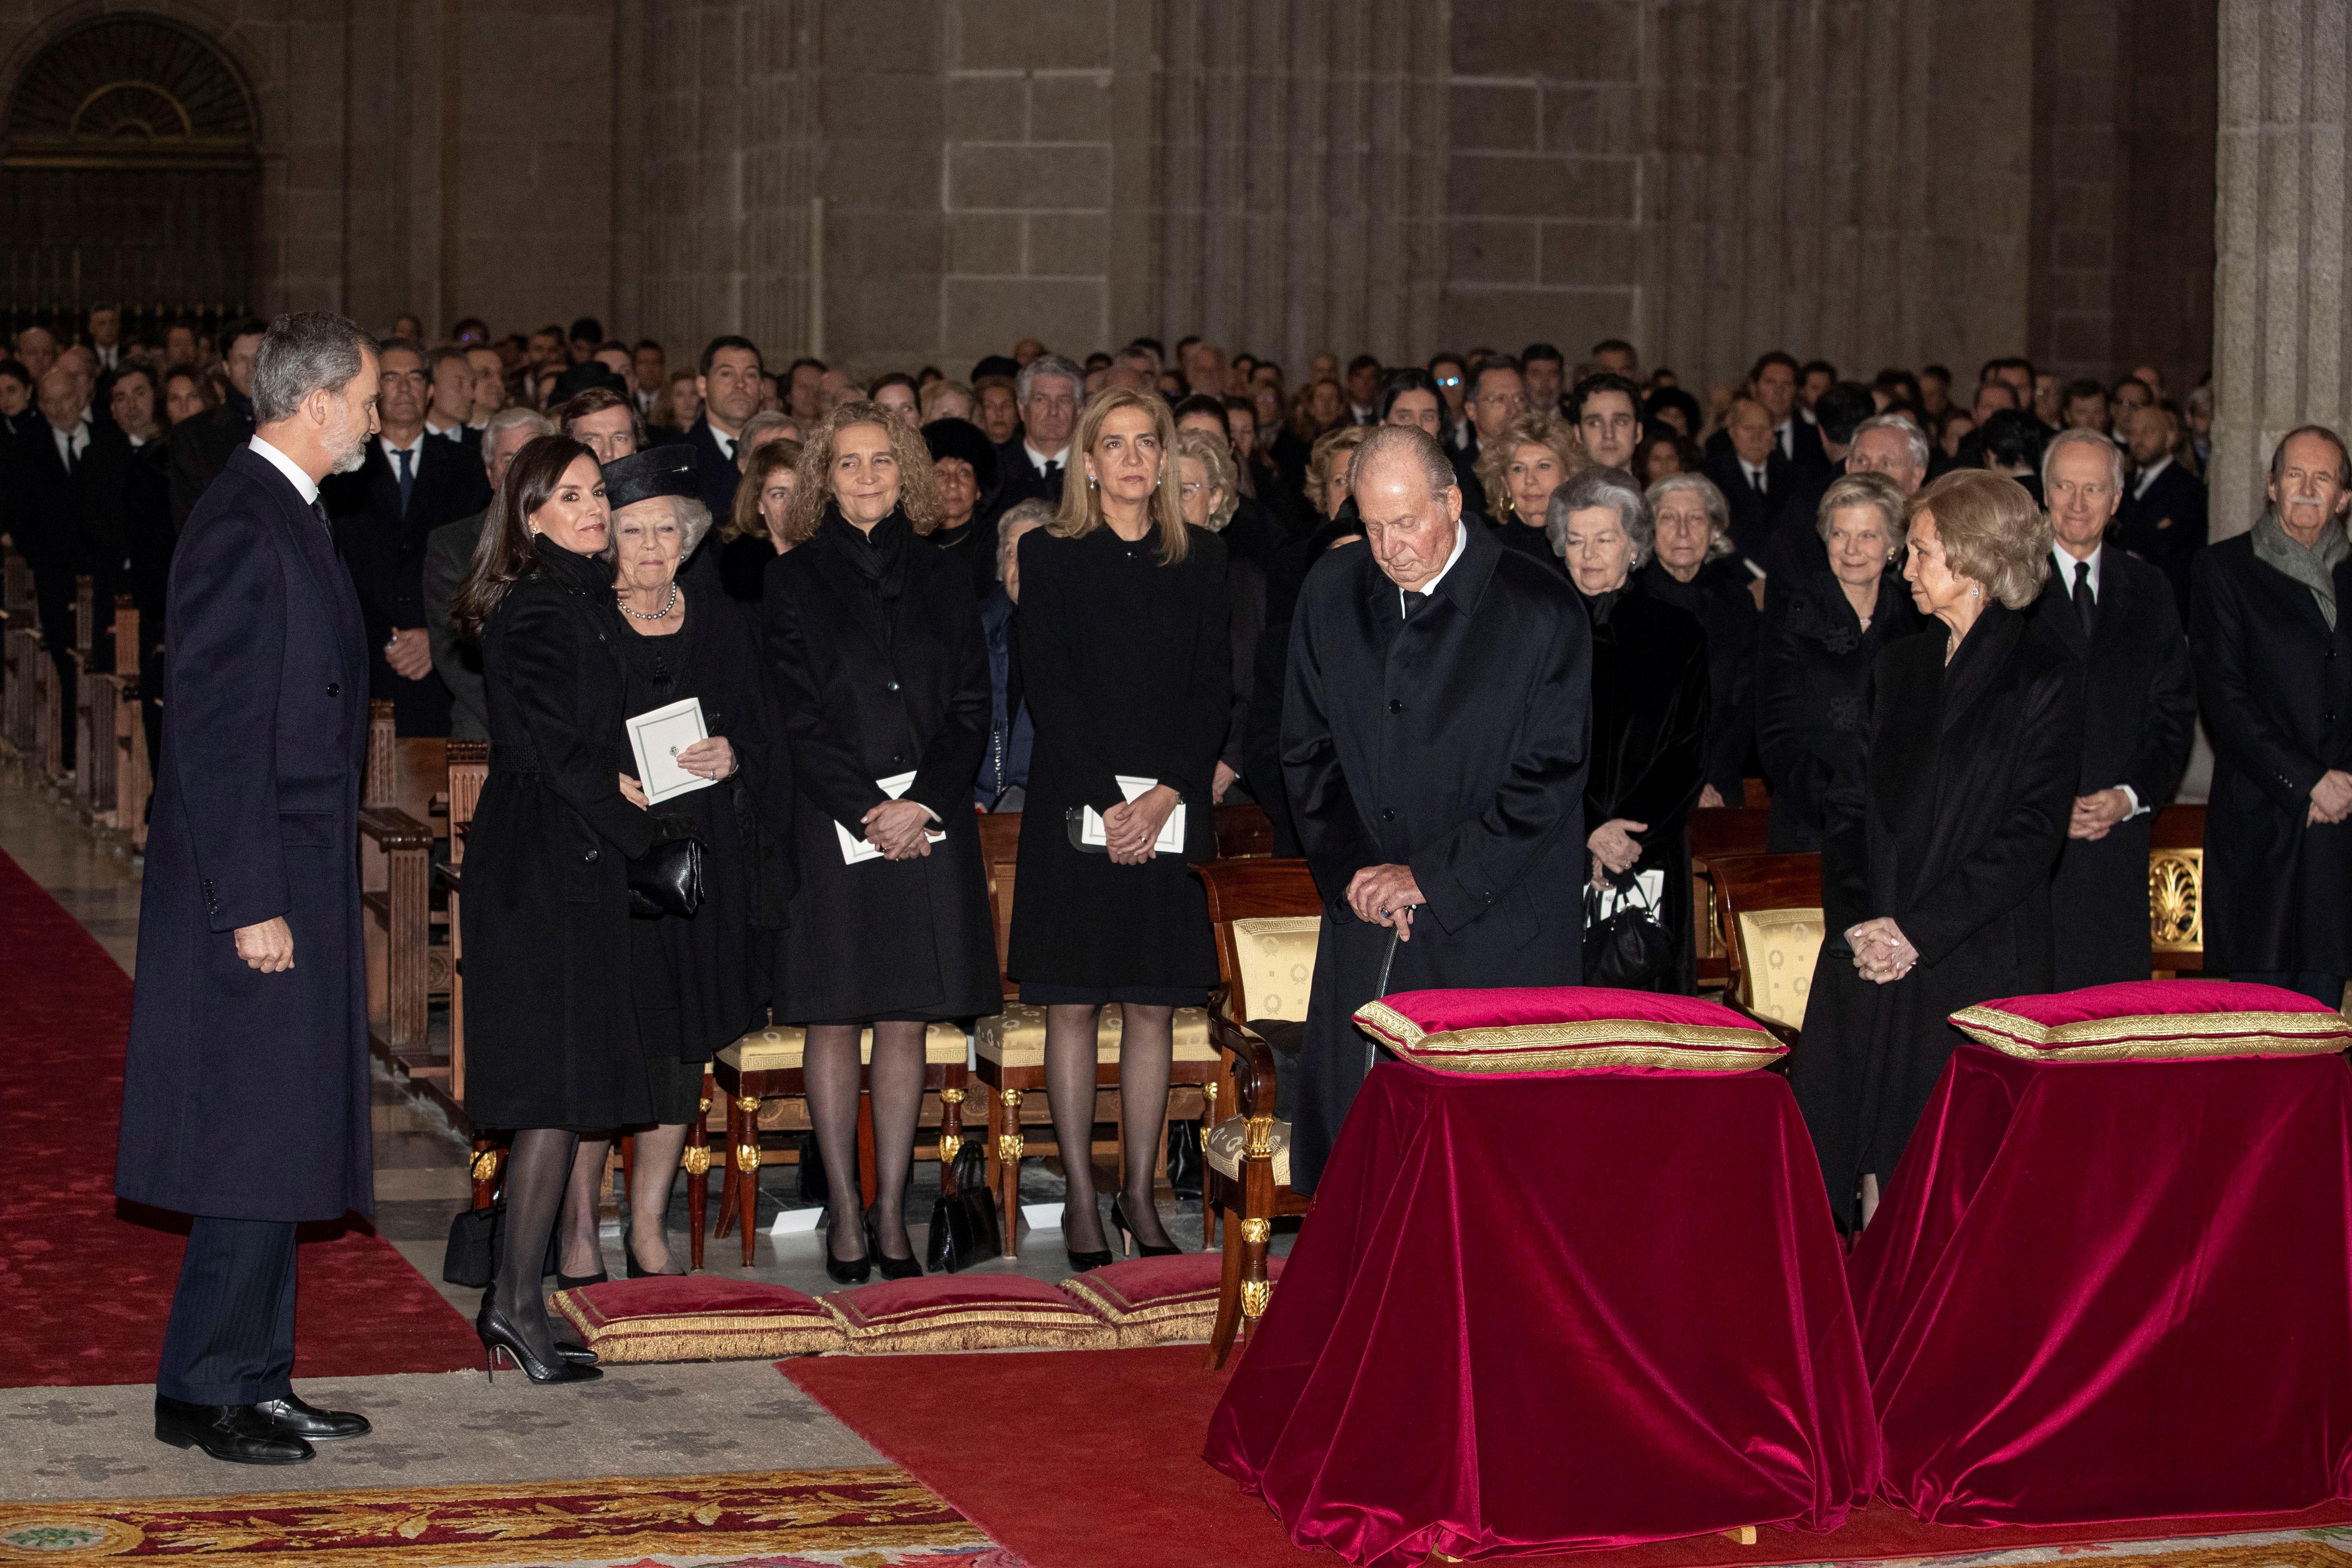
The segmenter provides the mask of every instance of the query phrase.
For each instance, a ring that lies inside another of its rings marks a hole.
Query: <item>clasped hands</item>
[[[697,776],[715,781],[726,779],[736,771],[737,763],[729,742],[724,736],[711,736],[693,743],[677,752],[676,760],[681,768]],[[639,780],[623,773],[619,777],[619,790],[629,803],[642,809],[649,809],[649,801]]]
[[[1345,896],[1351,911],[1365,923],[1391,927],[1401,941],[1410,941],[1413,908],[1426,901],[1409,865],[1387,863],[1362,868],[1352,876]]]
[[[2106,837],[2113,827],[2133,815],[2132,795],[2118,785],[2077,797],[2074,803],[2069,826],[2069,837],[2075,840],[2096,841]]]
[[[2331,769],[2311,789],[2311,802],[2306,817],[2306,826],[2342,823],[2352,811],[2352,773]]]
[[[1140,865],[1154,858],[1157,838],[1181,798],[1178,793],[1165,784],[1155,784],[1132,801],[1115,805],[1101,813],[1105,829],[1107,852],[1113,864]]]
[[[1903,979],[1918,963],[1920,954],[1892,919],[1883,917],[1863,921],[1848,929],[1844,936],[1853,952],[1855,968],[1864,978],[1882,984]]]
[[[931,813],[920,802],[906,799],[887,800],[869,809],[861,819],[866,841],[880,850],[887,860],[901,861],[928,856],[931,851],[928,832],[935,826]]]

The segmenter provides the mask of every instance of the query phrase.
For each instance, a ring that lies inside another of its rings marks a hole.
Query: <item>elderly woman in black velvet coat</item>
[[[1876,472],[1844,475],[1832,484],[1819,506],[1817,528],[1829,554],[1829,568],[1802,571],[1786,589],[1777,586],[1767,611],[1758,685],[1757,745],[1771,788],[1770,849],[1775,853],[1815,851],[1821,847],[1823,797],[1840,763],[1863,729],[1871,671],[1882,647],[1925,626],[1900,574],[1905,494],[1895,481]]]
[[[1819,960],[1791,1082],[1816,1143],[1839,1224],[1867,1223],[1959,1037],[1946,1022],[1951,1013],[1996,996],[2047,991],[2053,981],[2051,879],[2071,821],[2082,742],[2082,668],[2062,639],[2035,632],[2027,615],[2049,569],[2052,529],[2029,494],[2008,477],[1969,468],[1948,473],[1910,500],[1906,574],[1916,605],[1942,629],[1886,646],[1875,660],[1866,721],[1826,798],[1822,859],[1825,940]]]
[[[1646,592],[1660,602],[1686,611],[1698,620],[1707,638],[1710,704],[1703,789],[1697,805],[1705,808],[1743,804],[1745,763],[1754,734],[1752,675],[1759,616],[1752,585],[1757,580],[1733,552],[1728,535],[1728,508],[1720,491],[1703,473],[1688,472],[1661,476],[1646,490],[1654,541],[1652,557],[1639,576]]]
[[[1702,790],[1710,701],[1707,640],[1697,618],[1651,595],[1637,573],[1654,546],[1650,514],[1641,489],[1622,468],[1586,468],[1550,496],[1548,531],[1592,624],[1592,739],[1584,808],[1591,879],[1608,900],[1627,897],[1655,910],[1671,950],[1665,971],[1648,981],[1649,988],[1688,994],[1695,973],[1687,818]]]

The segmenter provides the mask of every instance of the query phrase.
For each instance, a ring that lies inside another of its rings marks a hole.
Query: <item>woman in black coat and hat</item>
[[[523,447],[495,499],[451,616],[460,634],[480,637],[491,745],[489,771],[468,834],[462,919],[467,971],[468,1115],[477,1126],[511,1131],[502,1258],[476,1326],[487,1346],[512,1354],[534,1383],[575,1381],[596,1373],[559,1354],[541,1295],[541,1266],[581,1132],[654,1121],[656,1106],[633,996],[626,861],[647,853],[661,829],[623,790],[626,673],[613,590],[609,507],[594,455],[572,438],[548,435]]]
[[[699,1116],[705,1068],[717,1050],[763,1020],[770,945],[788,891],[781,835],[790,827],[790,782],[774,731],[755,623],[728,597],[680,585],[678,569],[710,529],[691,447],[667,444],[604,466],[615,566],[614,589],[626,634],[616,639],[625,670],[625,713],[634,717],[690,699],[698,704],[708,738],[678,752],[679,767],[707,784],[651,801],[625,731],[617,736],[625,798],[652,811],[664,838],[690,835],[704,846],[704,900],[692,917],[635,918],[629,922],[631,985],[652,1104],[649,1125],[635,1128],[625,1248],[627,1277],[674,1273],[666,1238],[667,1212],[690,1122]],[[568,1288],[604,1279],[598,1237],[600,1194],[611,1133],[580,1139],[566,1209],[558,1282]]]
[[[941,524],[928,536],[929,544],[950,554],[965,567],[978,602],[986,600],[997,581],[994,529],[997,512],[997,468],[995,449],[979,426],[961,418],[942,417],[922,426],[921,436],[933,463],[942,515]]]
[[[1055,522],[1022,539],[1018,553],[1023,598],[1014,633],[1036,731],[1019,847],[1019,886],[1007,955],[1024,1003],[1046,1007],[1045,1071],[1057,1142],[1066,1152],[1089,1149],[1096,1099],[1098,1015],[1104,1003],[1122,1004],[1120,1083],[1129,1185],[1112,1205],[1112,1223],[1151,1252],[1172,1251],[1153,1205],[1153,1179],[1171,1078],[1174,1008],[1202,1004],[1218,973],[1203,889],[1186,862],[1213,858],[1213,773],[1231,718],[1232,658],[1225,550],[1216,535],[1184,524],[1170,406],[1158,396],[1114,387],[1095,395],[1080,417],[1076,440],[1085,474],[1071,473]],[[1108,1264],[1089,1161],[1067,1157],[1064,1232],[1074,1269]],[[1179,806],[1185,810],[1181,846],[1154,847]],[[1093,853],[1079,846],[1087,807],[1097,816],[1101,843]]]
[[[1707,637],[1696,616],[1652,597],[1637,574],[1653,544],[1651,519],[1640,487],[1622,468],[1586,468],[1552,492],[1547,529],[1592,624],[1592,740],[1585,802],[1590,874],[1605,914],[1624,899],[1653,910],[1665,939],[1664,961],[1653,973],[1615,978],[1587,972],[1586,982],[1689,994],[1696,979],[1686,820],[1703,788],[1710,698]]]
[[[1944,626],[1885,647],[1876,659],[1866,723],[1826,798],[1822,870],[1825,931],[1790,1081],[1822,1160],[1834,1215],[1843,1229],[1869,1221],[1959,1037],[1946,1022],[1954,1012],[1997,996],[2048,991],[2054,981],[2050,884],[2072,817],[2082,746],[2082,668],[2063,639],[2036,632],[2027,614],[2050,567],[2052,528],[2029,493],[2005,476],[1966,468],[1950,472],[1910,499],[1905,574],[1916,606]]]
[[[830,1186],[827,1271],[838,1282],[919,1274],[901,1214],[922,1095],[926,1026],[996,1012],[1002,997],[971,790],[989,739],[992,688],[978,611],[962,557],[929,545],[942,517],[931,458],[919,434],[876,404],[856,400],[835,408],[806,438],[789,531],[795,547],[770,565],[762,605],[766,644],[800,799],[793,836],[801,882],[790,907],[772,990],[777,1021],[805,1026],[804,1077],[809,1110]],[[857,1151],[861,1030],[869,1026],[877,1204],[860,1222]]]

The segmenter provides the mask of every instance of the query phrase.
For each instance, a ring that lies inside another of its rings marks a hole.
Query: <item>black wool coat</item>
[[[1191,528],[1183,561],[1160,564],[1156,534],[1130,546],[1106,525],[1076,539],[1035,529],[1019,542],[1021,604],[1013,626],[1026,702],[1035,726],[1020,843],[1019,885],[1009,942],[1008,971],[1016,981],[1089,989],[1207,990],[1217,982],[1216,960],[1203,889],[1186,866],[1216,856],[1212,794],[1213,768],[1233,719],[1233,662],[1226,549],[1215,534]],[[1089,805],[1100,812],[1121,802],[1116,774],[1151,778],[1176,790],[1187,805],[1183,853],[1157,855],[1139,866],[1121,866],[1071,845],[1067,813]]]
[[[2171,586],[2179,616],[2188,616],[2194,561],[2206,546],[2209,529],[2209,498],[2204,483],[2174,460],[2149,480],[2145,494],[2134,494],[2137,479],[2127,485],[2110,541],[2159,570]]]
[[[373,1208],[365,982],[355,828],[368,724],[367,654],[359,608],[325,529],[284,475],[257,452],[237,450],[191,514],[171,567],[163,744],[148,845],[115,1191],[126,1201],[210,1216],[277,1221],[330,1220]],[[236,956],[234,931],[279,917],[289,924],[295,967],[264,975]]]
[[[1947,1022],[1951,1012],[1991,998],[2050,991],[2053,973],[2050,884],[2070,818],[2079,769],[2083,703],[2079,661],[1998,602],[1984,610],[1948,668],[1942,627],[1888,645],[1876,658],[1866,728],[1827,797],[1822,863],[1825,931],[1791,1080],[1828,1180],[1833,1214],[1849,1222],[1861,1173],[1889,1180],[1959,1036]],[[1859,975],[1843,933],[1865,920],[1891,917],[1921,956],[1907,977],[1881,986]]]
[[[541,540],[539,562],[511,585],[481,636],[491,748],[488,773],[467,837],[462,905],[468,1054],[467,1113],[477,1126],[503,1130],[552,1127],[591,1131],[653,1120],[632,988],[625,860],[644,855],[657,836],[654,818],[621,795],[619,775],[636,771],[625,745],[625,675],[609,562],[566,552]]]
[[[2249,533],[2212,545],[2197,555],[2189,637],[2204,721],[2215,755],[2204,842],[2204,963],[2209,972],[2296,972],[2352,975],[2352,823],[2306,825],[2311,789],[2328,769],[2352,770],[2352,563],[2338,564],[2334,575],[2339,618],[2331,631],[2309,589],[2256,558]]]
[[[2067,584],[2053,571],[2032,617],[2084,664],[2084,719],[2076,795],[2128,784],[2145,809],[2095,840],[2066,840],[2052,884],[2057,990],[2149,978],[2152,963],[2147,858],[2154,816],[2169,799],[2188,762],[2197,709],[2188,647],[2168,583],[2161,572],[2111,547],[2102,552],[2097,607],[2087,640]]]
[[[1002,993],[971,791],[991,732],[992,689],[987,651],[963,563],[928,545],[898,513],[876,526],[902,531],[903,575],[894,610],[886,609],[850,553],[869,548],[830,507],[814,537],[769,564],[761,605],[765,646],[799,796],[793,834],[801,880],[782,937],[772,985],[772,1011],[785,1024],[861,1023],[879,1018],[965,1019],[999,1011]],[[887,798],[876,781],[910,771],[917,776],[902,796],[930,807],[946,837],[923,858],[845,864],[835,825],[862,840],[864,814]]]
[[[360,469],[331,477],[321,487],[321,498],[335,521],[335,534],[362,605],[371,649],[371,684],[374,697],[394,700],[396,732],[405,736],[446,736],[451,731],[452,694],[436,669],[413,681],[393,672],[383,648],[394,628],[426,627],[425,574],[430,535],[443,526],[484,510],[491,497],[480,458],[455,442],[427,435],[423,440],[408,507],[402,510],[395,468],[380,438],[371,441]]]
[[[1772,795],[1769,846],[1774,853],[1808,852],[1821,848],[1824,798],[1836,773],[1865,727],[1871,672],[1882,649],[1893,640],[1919,633],[1925,626],[1902,579],[1890,573],[1881,577],[1870,626],[1865,629],[1826,565],[1768,598],[1757,683],[1757,744]]]
[[[1710,704],[1703,781],[1715,786],[1727,806],[1742,805],[1747,758],[1755,736],[1755,668],[1760,616],[1748,584],[1753,580],[1742,563],[1730,557],[1717,557],[1704,563],[1690,584],[1680,583],[1654,559],[1643,570],[1641,582],[1651,598],[1696,616],[1706,634]]]
[[[1367,1038],[1352,1026],[1352,1012],[1375,996],[1390,931],[1355,919],[1345,896],[1357,870],[1383,863],[1409,864],[1424,899],[1409,942],[1398,942],[1388,989],[1578,984],[1581,976],[1582,892],[1586,865],[1584,799],[1591,736],[1592,636],[1581,605],[1568,582],[1533,560],[1507,551],[1483,528],[1465,522],[1465,550],[1411,622],[1402,620],[1396,587],[1360,545],[1328,552],[1308,574],[1296,610],[1282,730],[1282,759],[1292,810],[1325,908],[1302,1050],[1292,1149],[1293,1187],[1311,1193],[1369,1065]]]
[[[231,390],[226,403],[175,426],[169,435],[170,504],[175,525],[184,527],[199,498],[226,468],[236,451],[244,447],[255,433],[253,406],[245,395]]]

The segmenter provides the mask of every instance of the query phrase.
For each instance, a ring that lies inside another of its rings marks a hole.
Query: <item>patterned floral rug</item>
[[[552,1564],[654,1568],[680,1564],[769,1568],[1024,1568],[935,1495],[895,1467],[848,1469],[80,1502],[0,1503],[0,1563],[235,1559],[245,1568],[533,1568]]]

